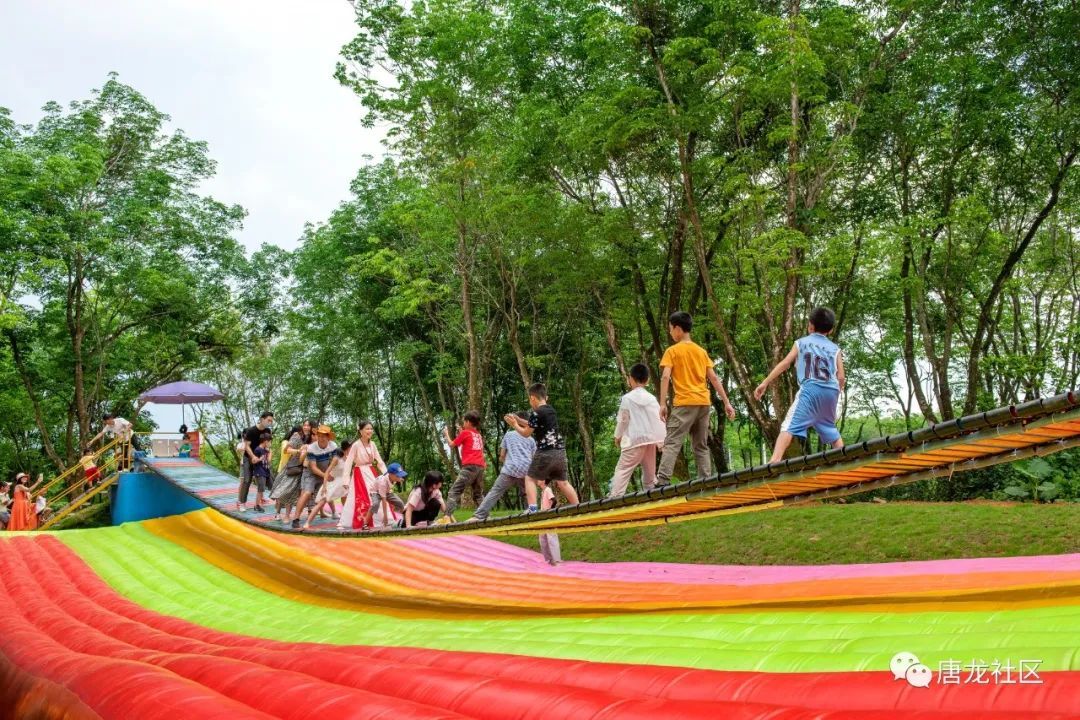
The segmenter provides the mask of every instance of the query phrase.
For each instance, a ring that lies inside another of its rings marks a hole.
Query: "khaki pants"
[[[656,482],[660,485],[669,484],[678,456],[681,452],[684,438],[688,433],[691,437],[692,447],[694,454],[698,479],[707,478],[711,473],[711,461],[708,445],[710,406],[681,406],[673,407],[668,417],[667,432]]]
[[[650,489],[656,484],[656,445],[650,444],[620,450],[620,457],[611,480],[608,498],[613,498],[625,495],[629,481],[632,477],[635,469],[640,465],[643,471],[643,485],[645,489]]]

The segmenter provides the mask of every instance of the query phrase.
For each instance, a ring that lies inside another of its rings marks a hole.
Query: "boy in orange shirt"
[[[681,451],[684,437],[690,433],[699,480],[711,475],[711,462],[708,445],[710,397],[706,381],[713,386],[724,404],[727,417],[732,421],[735,417],[735,411],[706,351],[691,340],[692,316],[684,311],[676,311],[669,316],[669,334],[674,342],[665,352],[660,364],[662,372],[659,400],[661,418],[667,422],[667,432],[657,476],[657,486],[668,485],[677,459]],[[667,403],[669,387],[673,380],[675,387],[673,406],[669,414]]]

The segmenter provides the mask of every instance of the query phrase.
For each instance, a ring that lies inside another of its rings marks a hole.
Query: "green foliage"
[[[387,156],[358,170],[349,199],[323,220],[313,219],[294,253],[268,247],[245,259],[230,237],[244,213],[196,192],[214,168],[203,144],[163,129],[167,117],[116,79],[68,111],[52,104],[37,127],[21,128],[0,112],[0,404],[0,456],[31,464],[70,458],[102,408],[127,407],[145,386],[186,373],[221,387],[228,401],[198,421],[211,432],[213,461],[232,467],[231,437],[267,407],[284,427],[312,417],[351,435],[360,419],[373,419],[382,453],[415,468],[454,466],[440,432],[469,409],[479,409],[493,465],[504,412],[525,407],[525,385],[545,380],[568,440],[573,479],[586,498],[601,495],[618,454],[609,439],[626,366],[641,360],[658,373],[671,310],[688,309],[741,414],[735,423],[713,422],[712,447],[718,467],[757,464],[770,446],[797,385],[789,372],[760,403],[752,390],[801,334],[812,306],[833,306],[849,377],[841,429],[850,442],[1080,385],[1080,208],[1074,167],[1080,148],[1076,3],[981,0],[967,3],[720,0],[595,3],[591,0],[378,0],[356,4],[356,37],[343,48],[337,78],[356,92],[369,125],[387,129]],[[1045,500],[1076,498],[1080,472],[1073,455],[1062,455],[1037,482],[1003,467],[881,492],[886,498],[1002,497],[1011,486]]]
[[[1055,473],[1055,469],[1045,460],[1041,458],[1036,458],[1016,465],[1013,470],[1024,482],[1020,484],[1010,485],[1004,488],[1004,494],[1013,499],[1032,499],[1039,502],[1051,502],[1061,494],[1061,488],[1055,483],[1051,481]]]
[[[1,470],[59,468],[73,463],[83,443],[96,432],[101,412],[115,409],[132,418],[134,398],[145,389],[213,359],[225,360],[237,352],[238,299],[244,297],[244,287],[231,287],[232,280],[246,275],[248,264],[232,235],[244,212],[198,194],[198,186],[215,171],[205,145],[179,131],[165,134],[166,117],[138,92],[112,77],[88,99],[65,108],[50,102],[36,126],[0,125],[0,274],[3,278],[0,365],[0,395],[20,410],[0,416],[0,437],[11,438],[15,453],[2,453]]]
[[[608,439],[625,366],[640,359],[658,371],[669,311],[687,308],[697,319],[695,336],[715,357],[742,415],[735,424],[715,423],[712,446],[719,466],[759,463],[795,388],[790,376],[760,405],[751,390],[801,333],[808,310],[819,303],[834,306],[850,375],[843,431],[849,441],[916,428],[924,422],[1077,384],[1077,265],[1075,156],[1078,122],[1074,79],[1054,71],[1054,62],[1071,68],[1073,6],[1058,2],[1033,7],[1012,3],[778,3],[737,0],[600,4],[583,0],[379,2],[356,6],[357,37],[343,48],[337,78],[356,91],[370,124],[388,127],[389,156],[360,170],[348,201],[309,232],[289,263],[295,304],[274,342],[288,345],[304,372],[285,375],[284,406],[350,427],[361,417],[374,417],[384,450],[410,463],[453,465],[437,434],[469,408],[482,410],[490,455],[494,456],[502,412],[524,405],[523,385],[546,380],[568,436],[574,479],[587,497],[601,494],[617,454]],[[993,470],[886,491],[898,497],[991,497],[1015,483],[1011,470]]]

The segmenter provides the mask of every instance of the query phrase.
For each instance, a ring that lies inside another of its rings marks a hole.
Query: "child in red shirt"
[[[483,441],[479,428],[481,421],[479,413],[475,411],[468,411],[463,417],[462,427],[457,437],[451,440],[448,429],[444,427],[444,435],[452,447],[459,448],[461,459],[461,469],[450,491],[446,510],[449,517],[453,520],[453,513],[459,504],[466,487],[470,488],[476,507],[481,503],[484,492],[484,475],[486,466]]]
[[[100,481],[100,470],[96,465],[93,453],[87,449],[79,461],[84,470],[84,480],[86,489],[92,487]]]

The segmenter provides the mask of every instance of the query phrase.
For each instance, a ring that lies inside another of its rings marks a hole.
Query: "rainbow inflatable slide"
[[[547,565],[537,554],[482,537],[463,535],[355,540],[283,534],[243,523],[210,509],[101,529],[2,536],[0,540],[0,716],[15,718],[229,718],[485,719],[748,718],[1080,718],[1080,555],[806,567],[691,566],[635,563]]]

